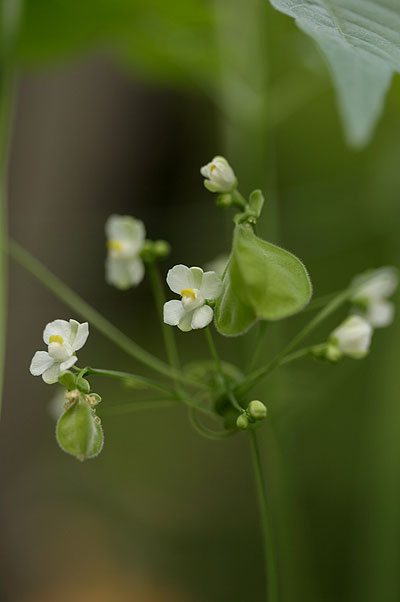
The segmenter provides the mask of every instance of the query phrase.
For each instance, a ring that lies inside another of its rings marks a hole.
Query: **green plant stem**
[[[205,332],[210,351],[216,365],[217,371],[220,377],[221,381],[225,388],[227,394],[232,404],[240,413],[243,409],[237,400],[230,387],[226,382],[225,376],[223,372],[222,364],[216,349],[211,332],[210,328],[206,326]]]
[[[251,448],[252,461],[255,478],[261,521],[264,547],[266,587],[267,602],[278,602],[279,598],[278,593],[278,580],[274,542],[272,532],[272,526],[264,477],[263,473],[259,448],[255,430],[248,430]]]
[[[122,415],[135,412],[148,410],[163,409],[180,403],[176,400],[157,398],[158,399],[137,400],[130,402],[124,402],[115,404],[113,403],[100,408],[99,409],[102,416],[117,415]]]
[[[90,322],[94,327],[115,344],[136,360],[157,372],[171,379],[175,379],[190,385],[204,388],[200,383],[186,377],[142,348],[105,318],[62,281],[52,273],[40,262],[22,247],[14,241],[10,240],[8,247],[9,255],[30,273],[80,316]]]
[[[340,293],[310,321],[292,340],[289,344],[264,367],[262,367],[248,375],[234,390],[238,395],[242,395],[248,391],[263,378],[270,373],[281,364],[282,360],[306,337],[322,323],[327,318],[342,305],[346,302],[351,294],[351,289],[347,289]]]
[[[173,389],[163,385],[149,378],[140,376],[134,374],[121,371],[117,371],[104,369],[99,369],[89,367],[85,369],[87,374],[92,375],[98,375],[122,380],[126,382],[131,382],[135,384],[142,385],[146,388],[151,388],[167,394],[171,396],[176,397],[176,393]]]
[[[15,42],[18,33],[22,4],[17,0],[3,0],[0,6],[0,419],[1,417],[6,342],[8,275],[7,255],[6,251],[8,234],[8,212],[7,208],[8,198],[8,170],[14,102],[16,73],[14,52]]]
[[[201,435],[206,438],[213,440],[218,440],[225,439],[237,433],[237,429],[233,429],[222,431],[215,431],[207,427],[200,422],[198,417],[196,408],[189,408],[189,418],[194,429]]]
[[[173,327],[164,323],[163,314],[163,306],[166,301],[165,294],[157,263],[153,261],[147,263],[148,274],[152,285],[156,308],[160,322],[165,346],[169,363],[176,370],[180,370],[180,365],[179,356],[174,333]],[[182,393],[178,380],[176,380],[177,389]]]

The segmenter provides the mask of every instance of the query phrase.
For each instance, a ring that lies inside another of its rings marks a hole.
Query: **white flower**
[[[349,317],[337,328],[331,333],[329,343],[336,346],[342,355],[346,355],[355,359],[359,359],[368,354],[373,330],[371,326],[366,320],[359,316],[354,315]]]
[[[207,179],[204,182],[205,187],[211,192],[215,192],[228,193],[233,191],[237,184],[237,180],[235,175],[227,160],[221,156],[215,156],[211,162],[201,168],[201,175]]]
[[[374,328],[386,327],[392,323],[394,316],[395,309],[393,303],[387,300],[394,292],[398,285],[398,274],[396,269],[392,267],[384,267],[367,274],[357,276],[353,281],[351,285],[357,289],[350,300],[364,308],[362,315]],[[366,276],[370,276],[367,281]]]
[[[48,351],[40,351],[36,352],[31,362],[30,369],[31,374],[35,376],[42,375],[43,380],[48,384],[57,383],[60,372],[69,369],[77,360],[75,352],[83,347],[88,337],[89,329],[87,322],[81,324],[71,318],[68,323],[66,320],[56,320],[48,324],[45,328],[43,334],[43,340],[48,346]]]
[[[145,240],[145,228],[143,222],[130,216],[111,215],[107,220],[105,228],[107,239],[108,255],[106,261],[106,281],[112,285],[119,289],[126,289],[140,283],[144,276],[144,265],[142,260],[139,255],[143,247]]]
[[[180,264],[170,269],[167,275],[167,281],[168,285],[173,292],[181,295],[181,300],[172,300],[164,304],[164,323],[177,327],[186,332],[195,329],[205,328],[213,320],[213,309],[208,305],[206,305],[206,300],[214,300],[218,298],[222,291],[222,282],[218,275],[212,271],[203,272],[202,268],[196,267],[190,267]]]

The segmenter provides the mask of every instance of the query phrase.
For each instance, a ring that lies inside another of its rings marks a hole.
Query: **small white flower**
[[[143,247],[145,240],[145,228],[143,222],[130,216],[111,215],[107,220],[105,228],[107,239],[108,254],[106,261],[106,281],[112,285],[119,289],[127,289],[140,283],[144,276],[145,271],[143,262],[139,255]]]
[[[398,285],[398,274],[396,269],[392,267],[384,267],[374,271],[369,274],[369,278],[365,283],[366,275],[357,276],[352,282],[352,286],[356,287],[356,291],[353,295],[351,300],[355,303],[365,308],[362,314],[365,319],[375,328],[385,327],[391,324],[394,317],[395,309],[394,304],[387,300],[395,291]]]
[[[336,346],[340,353],[356,359],[361,359],[368,353],[370,345],[373,330],[371,326],[366,320],[359,316],[354,315],[349,317],[337,328],[331,333],[329,343]]]
[[[231,167],[226,159],[221,156],[215,156],[211,162],[201,168],[201,175],[206,178],[204,182],[205,187],[211,192],[229,193],[233,191],[237,184],[237,179]]]
[[[35,353],[30,365],[30,371],[32,375],[37,376],[42,375],[43,380],[48,384],[57,383],[60,372],[69,369],[77,360],[75,352],[82,348],[88,337],[89,331],[89,327],[87,322],[81,324],[70,318],[69,322],[65,320],[56,320],[48,324],[45,328],[43,334],[43,340],[48,347],[48,351],[39,351]]]
[[[171,300],[164,304],[164,323],[177,327],[186,332],[195,329],[205,328],[213,320],[213,309],[208,305],[206,305],[206,300],[214,300],[218,298],[222,291],[222,282],[218,275],[212,271],[203,272],[202,268],[196,267],[190,267],[180,264],[170,269],[167,275],[167,283],[171,290],[176,293],[181,295],[181,300]]]

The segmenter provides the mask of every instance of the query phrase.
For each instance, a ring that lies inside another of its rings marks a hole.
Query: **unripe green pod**
[[[247,416],[244,414],[242,414],[237,418],[236,423],[237,428],[241,430],[245,430],[247,429],[249,425],[249,421]]]
[[[74,402],[64,413],[58,420],[56,428],[56,439],[62,450],[72,455],[82,461],[96,456],[101,452],[104,441],[103,430],[100,424],[100,419],[96,416],[95,412],[84,397],[80,396],[79,400]]]
[[[258,400],[254,400],[249,403],[248,410],[249,415],[257,421],[265,419],[265,418],[267,414],[267,410],[266,406],[260,401]]]

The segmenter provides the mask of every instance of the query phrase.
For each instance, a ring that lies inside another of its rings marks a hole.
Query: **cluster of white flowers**
[[[381,328],[391,324],[394,317],[394,304],[387,300],[394,292],[398,285],[398,273],[393,267],[385,267],[376,270],[368,275],[366,280],[366,275],[356,276],[351,285],[355,291],[350,300],[357,306],[352,315],[345,320],[342,324],[331,333],[327,350],[327,358],[337,359],[342,355],[346,355],[355,359],[363,358],[368,353],[374,328]]]
[[[143,262],[140,255],[144,245],[146,233],[143,222],[130,216],[111,215],[107,220],[105,228],[107,239],[108,254],[106,261],[106,281],[117,288],[123,290],[137,285],[142,281],[145,271]]]
[[[222,291],[222,282],[219,276],[215,272],[211,271],[204,272],[200,267],[190,267],[180,264],[170,269],[167,275],[167,284],[173,292],[181,295],[181,300],[171,300],[164,304],[164,323],[177,327],[184,332],[194,329],[198,329],[206,327],[213,320],[213,309],[206,303],[217,299]]]
[[[35,353],[30,365],[30,371],[33,376],[41,376],[46,384],[52,384],[56,383],[61,372],[67,370],[75,364],[77,360],[76,352],[84,346],[89,334],[89,327],[87,322],[81,324],[71,318],[69,321],[59,319],[47,324],[43,333],[44,344],[48,345],[48,351],[39,351]]]

